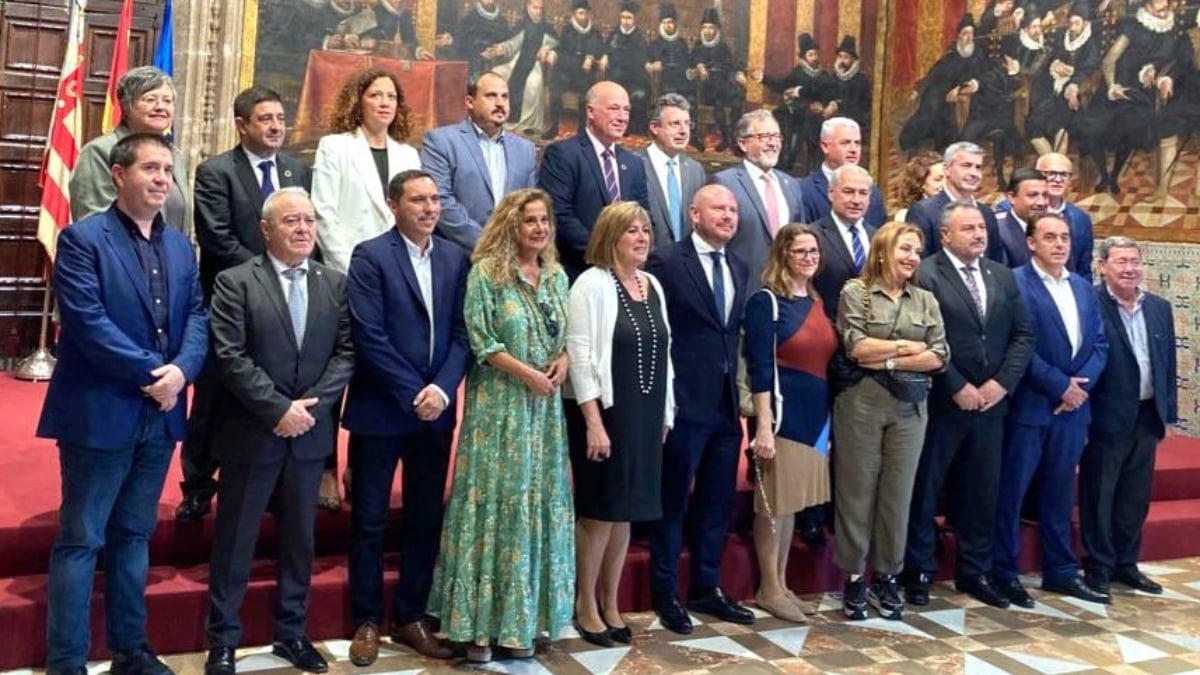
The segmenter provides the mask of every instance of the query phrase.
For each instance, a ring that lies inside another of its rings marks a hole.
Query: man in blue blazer
[[[995,525],[992,574],[994,585],[1018,606],[1031,607],[1034,602],[1018,581],[1019,534],[1022,502],[1035,474],[1040,475],[1039,529],[1042,548],[1042,589],[1094,602],[1110,603],[1110,596],[1090,590],[1078,573],[1078,563],[1071,545],[1071,520],[1076,472],[1086,439],[1091,415],[1089,394],[1103,371],[1109,348],[1094,292],[1087,283],[1064,268],[1069,257],[1070,237],[1067,223],[1057,214],[1043,213],[1031,220],[1028,235],[1032,261],[1014,272],[1034,328],[1036,343],[1029,367],[1012,395],[1005,433]]]
[[[504,128],[509,116],[509,91],[507,81],[490,71],[472,77],[468,82],[466,100],[468,117],[460,122],[435,128],[426,133],[420,155],[421,167],[433,177],[438,186],[442,207],[436,234],[471,252],[496,205],[509,192],[534,186],[537,178],[536,149],[532,142],[516,134],[506,132]]]
[[[355,476],[349,559],[351,617],[357,629],[349,656],[359,666],[375,661],[384,617],[383,584],[383,550],[393,478],[398,463],[403,461],[403,515],[399,540],[401,559],[399,579],[394,591],[390,633],[393,639],[431,658],[448,658],[452,655],[423,623],[437,553],[444,510],[443,499],[455,420],[457,390],[470,353],[462,309],[469,261],[463,249],[432,237],[441,210],[437,186],[431,176],[417,169],[399,173],[389,182],[389,205],[395,217],[396,227],[355,247],[348,272],[347,293],[357,362],[345,405],[343,424],[350,432],[350,466]]]
[[[62,474],[62,501],[59,512],[59,532],[51,552],[48,577],[47,673],[85,675],[89,646],[89,618],[96,558],[103,549],[107,646],[114,656],[110,671],[117,675],[169,675],[172,671],[151,652],[146,632],[145,584],[148,565],[147,541],[156,524],[158,503],[176,442],[185,437],[187,401],[185,387],[198,376],[206,356],[208,323],[193,249],[189,240],[159,214],[172,185],[173,153],[171,144],[158,134],[130,134],[117,141],[108,158],[118,197],[108,209],[72,224],[59,237],[53,280],[61,321],[56,367],[47,392],[36,435],[57,440]]]
[[[984,151],[976,144],[966,141],[959,141],[947,147],[943,156],[946,178],[946,183],[943,191],[909,206],[905,221],[918,225],[924,233],[925,247],[923,257],[929,257],[940,249],[940,229],[941,217],[944,207],[952,201],[977,205],[984,217],[988,235],[987,258],[1000,263],[1007,264],[995,215],[989,206],[976,202],[975,195],[981,184]]]
[[[831,174],[843,165],[858,165],[861,158],[862,145],[860,125],[854,120],[847,117],[832,117],[822,123],[820,133],[820,145],[824,158],[822,163],[800,182],[801,195],[808,212],[809,223],[828,217],[831,211],[829,189]],[[876,185],[871,185],[869,205],[863,217],[863,223],[873,231],[887,221],[887,214],[880,191]]]
[[[618,145],[628,126],[630,110],[629,97],[624,88],[612,81],[601,81],[592,86],[585,95],[586,123],[584,131],[547,147],[539,170],[538,186],[550,194],[554,204],[556,224],[556,242],[562,263],[572,280],[585,269],[584,254],[596,218],[603,207],[615,201],[635,201],[649,211],[646,173],[642,158]]]
[[[1047,210],[1048,189],[1045,177],[1040,171],[1023,167],[1012,172],[1005,193],[1007,197],[996,204],[994,211],[1006,263],[1009,268],[1016,268],[1028,264],[1030,257],[1027,236],[1028,224],[1038,215]],[[1076,273],[1068,261],[1067,271]],[[1071,243],[1073,256],[1075,241],[1073,236]],[[1089,274],[1085,279],[1090,283],[1090,269]]]
[[[1148,510],[1157,447],[1169,425],[1177,423],[1176,345],[1172,306],[1166,299],[1140,289],[1144,274],[1139,243],[1127,237],[1113,236],[1102,241],[1098,248],[1102,281],[1095,291],[1110,346],[1107,365],[1092,390],[1093,417],[1080,467],[1080,522],[1084,550],[1085,580],[1092,589],[1105,593],[1111,580],[1154,595],[1162,593],[1162,587],[1138,570],[1142,529]]]
[[[653,604],[664,627],[678,633],[691,633],[691,620],[677,599],[679,555],[682,547],[685,517],[689,522],[690,585],[688,609],[713,615],[722,621],[749,624],[755,620],[751,612],[726,596],[720,587],[720,562],[724,549],[742,439],[736,382],[739,331],[748,288],[747,267],[727,246],[738,227],[736,200],[726,187],[710,185],[699,189],[689,209],[692,235],[651,255],[646,268],[662,282],[669,322],[678,337],[671,344],[672,362],[694,366],[680,369],[675,378],[676,413],[674,426],[666,438],[662,467],[662,519],[654,524],[650,537]]]
[[[714,174],[708,182],[729,188],[737,203],[739,221],[737,231],[729,243],[729,249],[749,267],[751,292],[761,286],[761,273],[765,265],[771,243],[779,228],[791,222],[809,222],[809,216],[801,196],[798,180],[776,168],[782,148],[782,137],[778,122],[770,112],[760,109],[743,114],[735,129],[736,153],[743,157],[742,163]]]

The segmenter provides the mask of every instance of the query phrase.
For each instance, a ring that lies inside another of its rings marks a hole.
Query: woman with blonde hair
[[[903,610],[896,577],[903,565],[909,508],[927,421],[926,401],[932,372],[940,371],[950,359],[939,307],[934,295],[916,285],[915,278],[924,244],[921,229],[912,224],[893,222],[882,226],[872,238],[869,257],[860,278],[848,281],[840,296],[836,327],[847,355],[857,366],[857,381],[839,394],[834,403],[834,469],[836,562],[846,573],[842,611],[851,620],[865,620],[868,602],[886,619],[900,620]],[[864,575],[868,553],[872,554],[873,579],[868,590]]]
[[[586,641],[606,647],[631,641],[631,631],[622,621],[617,603],[620,580],[630,537],[630,522],[660,519],[662,443],[674,416],[673,375],[669,352],[670,334],[662,288],[654,276],[640,269],[648,257],[653,238],[649,213],[635,202],[616,202],[603,208],[596,221],[585,252],[585,261],[592,266],[579,276],[570,292],[567,326],[567,347],[571,358],[568,396],[578,404],[566,406],[577,515],[576,540],[578,579],[575,606],[577,630]],[[595,597],[600,582],[600,604]]]
[[[749,297],[743,322],[745,357],[755,411],[755,428],[751,446],[757,483],[754,498],[755,515],[753,532],[760,573],[756,604],[777,617],[794,622],[804,622],[805,605],[787,586],[786,573],[796,512],[830,500],[828,454],[830,395],[826,372],[837,345],[836,336],[812,281],[821,266],[821,252],[816,231],[804,224],[788,224],[780,230],[773,241],[762,277],[763,288]]]
[[[474,265],[468,276],[464,310],[475,365],[468,374],[463,419],[455,461],[453,486],[443,528],[440,556],[428,607],[452,642],[468,643],[467,659],[477,662],[489,661],[493,644],[517,659],[533,656],[535,637],[542,631],[556,638],[571,622],[574,575],[574,514],[567,471],[568,461],[560,388],[567,376],[566,332],[568,283],[554,246],[553,204],[548,194],[538,189],[522,189],[506,195],[483,230],[472,258]]]

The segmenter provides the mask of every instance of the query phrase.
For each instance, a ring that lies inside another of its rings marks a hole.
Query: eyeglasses
[[[816,248],[801,248],[797,249],[790,249],[787,251],[788,255],[798,258],[810,258],[815,259],[820,257],[820,250]]]
[[[1073,173],[1069,171],[1044,171],[1042,172],[1047,181],[1064,181],[1070,179],[1073,175]]]
[[[782,134],[778,133],[758,133],[756,134],[746,134],[741,137],[744,139],[755,139],[763,143],[771,141],[781,142],[783,138]]]
[[[684,129],[695,129],[695,122],[688,120],[673,120],[666,122],[656,122],[659,124],[673,130]]]
[[[546,301],[540,301],[538,304],[545,324],[546,330],[551,340],[557,339],[559,332],[559,325],[553,308]]]

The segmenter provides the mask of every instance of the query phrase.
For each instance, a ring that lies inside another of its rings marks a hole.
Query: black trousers
[[[218,467],[211,444],[213,419],[218,405],[218,398],[225,392],[220,384],[214,360],[210,354],[193,385],[191,406],[188,416],[187,434],[181,448],[180,457],[183,480],[180,487],[185,496],[196,495],[206,500],[216,494],[217,486],[214,476]]]
[[[958,410],[930,409],[930,419],[913,490],[905,555],[905,571],[910,574],[924,573],[937,574],[935,518],[943,488],[949,484],[953,519],[958,541],[957,579],[989,574],[992,568],[992,541],[1001,466],[1004,419],[997,409],[983,414]]]
[[[1111,576],[1116,571],[1135,567],[1140,556],[1141,532],[1148,512],[1157,446],[1165,431],[1154,405],[1154,400],[1141,402],[1135,428],[1116,434],[1094,434],[1090,437],[1080,462],[1079,483],[1079,506],[1082,541],[1086,553],[1083,563],[1086,570]]]

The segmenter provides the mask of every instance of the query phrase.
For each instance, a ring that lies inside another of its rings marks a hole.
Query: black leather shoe
[[[235,655],[235,649],[231,647],[216,647],[209,650],[207,656],[204,666],[204,675],[232,675],[236,672]]]
[[[1003,595],[1007,597],[1012,604],[1029,610],[1035,606],[1035,602],[1017,578],[1006,582],[1001,582],[993,584]]]
[[[915,606],[925,606],[929,604],[930,600],[930,588],[932,579],[930,574],[924,572],[913,575],[904,575],[903,580],[904,597],[906,602]]]
[[[659,617],[659,621],[663,627],[673,632],[686,635],[692,633],[693,629],[690,617],[676,596],[673,594],[656,599],[654,608]]]
[[[708,591],[690,599],[688,605],[689,610],[711,615],[722,621],[746,625],[753,624],[755,620],[753,612],[740,604],[727,597],[720,587],[714,587]]]
[[[956,579],[955,586],[958,591],[965,593],[985,604],[1002,609],[1010,608],[1011,603],[1010,599],[993,585],[988,577],[984,575]]]
[[[1110,594],[1111,588],[1111,583],[1108,575],[1104,571],[1091,570],[1084,572],[1083,580],[1086,586],[1098,593],[1103,594]]]
[[[613,647],[614,643],[609,631],[607,628],[603,631],[597,632],[592,632],[584,629],[580,623],[576,620],[574,624],[574,627],[578,634],[586,641],[597,646],[608,648]]]
[[[328,671],[328,663],[314,647],[307,637],[298,637],[285,640],[278,640],[273,643],[272,653],[286,660],[299,670],[315,673],[324,673]]]
[[[614,642],[624,644],[630,644],[632,639],[632,632],[629,626],[614,627],[602,618],[606,625],[610,639]]]
[[[177,508],[175,512],[175,517],[177,522],[185,523],[198,521],[211,511],[211,496],[207,496],[198,494],[189,494],[184,496],[182,501]]]
[[[1135,567],[1135,568],[1119,570],[1114,575],[1113,579],[1122,584],[1139,591],[1157,595],[1163,593],[1163,587],[1158,583],[1148,577]]]
[[[114,653],[110,669],[110,675],[174,675],[173,671],[165,664],[157,658],[155,654],[147,649],[141,649],[128,652],[120,652]]]
[[[1049,582],[1043,581],[1042,588],[1044,590],[1074,597],[1085,601],[1102,604],[1111,604],[1111,595],[1104,593],[1100,593],[1088,587],[1080,576],[1076,575],[1067,580],[1059,582]]]

